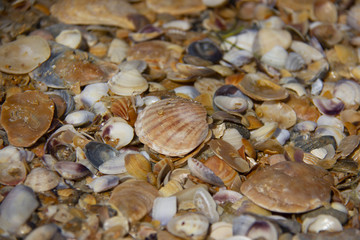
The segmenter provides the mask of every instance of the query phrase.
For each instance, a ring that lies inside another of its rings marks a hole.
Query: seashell
[[[217,156],[213,156],[209,158],[204,162],[204,166],[210,169],[217,176],[221,179],[225,186],[230,187],[237,176],[237,172]]]
[[[299,136],[299,137],[292,140],[293,141],[295,146],[300,148],[306,152],[309,152],[314,149],[323,147],[330,144],[334,146],[335,149],[336,147],[336,142],[333,136],[329,136],[324,135],[326,136],[321,136],[309,138],[307,137]]]
[[[314,14],[317,20],[323,22],[336,23],[338,18],[337,9],[336,5],[332,2],[326,2],[328,1],[324,2],[320,2],[315,4],[314,9]]]
[[[165,198],[161,197],[157,197],[154,201],[151,216],[152,214],[153,219],[160,221],[161,225],[167,225],[168,223],[171,219],[176,213],[177,209],[177,203],[176,196],[170,196],[172,197],[167,197]]]
[[[80,46],[82,38],[81,32],[77,29],[66,29],[62,31],[61,31],[59,35],[56,36],[55,41],[60,44],[64,45],[71,48],[76,49]]]
[[[240,67],[251,62],[253,59],[253,54],[250,52],[246,50],[240,50],[234,47],[235,48],[232,48],[223,55],[223,59],[220,63],[225,66],[229,66],[234,65],[232,66]]]
[[[335,84],[333,96],[339,99],[345,104],[345,108],[356,108],[359,106],[360,102],[360,86],[357,82],[350,80],[344,80],[344,79],[339,81]]]
[[[320,94],[322,90],[324,85],[322,80],[320,79],[318,79],[312,83],[311,86],[311,94],[314,95],[318,95]]]
[[[275,132],[274,135],[273,135],[276,140],[282,145],[284,145],[285,144],[288,139],[289,141],[290,136],[290,132],[287,130],[286,129],[282,129],[278,128]]]
[[[322,125],[324,126],[318,126],[315,131],[315,136],[332,136],[335,140],[337,145],[339,145],[341,141],[345,136],[345,134],[340,129],[336,128],[337,127]]]
[[[305,132],[311,132],[315,130],[317,126],[317,123],[313,121],[304,121],[297,123],[293,128],[294,131]]]
[[[225,4],[226,3],[228,2],[225,0],[203,0],[203,3],[208,7],[219,7]]]
[[[126,71],[122,71],[114,76],[108,81],[109,89],[113,92],[118,95],[126,96],[130,96],[142,93],[148,89],[148,85],[147,81],[141,74],[138,70],[134,69]]]
[[[104,232],[102,237],[103,237],[106,239],[110,239],[116,237],[122,237],[126,235],[129,231],[129,224],[126,218],[120,215],[112,217],[111,217],[105,220],[103,224]]]
[[[312,99],[314,104],[318,109],[321,113],[329,115],[336,115],[340,113],[344,108],[345,105],[344,104],[340,99],[336,98],[329,99],[324,97],[316,97]]]
[[[224,85],[224,83],[216,79],[208,78],[200,78],[195,81],[194,86],[198,91],[202,94],[206,93],[211,95],[212,96],[213,96],[217,89]]]
[[[193,101],[181,98],[173,98],[171,99],[164,99],[148,106],[139,114],[135,124],[135,131],[140,141],[147,145],[155,151],[168,156],[179,156],[187,154],[198,146],[206,137],[208,133],[208,126],[206,120],[206,110],[200,105]]]
[[[273,224],[269,221],[263,220],[258,220],[254,217],[250,215],[242,215],[233,219],[233,234],[236,236],[246,236],[250,238],[251,239],[262,238],[270,240],[273,240],[278,239],[278,234],[277,230]]]
[[[288,49],[292,43],[292,38],[289,32],[288,31],[277,29],[263,28],[258,31],[258,32],[255,38],[254,43],[252,48],[254,56],[262,56],[266,53],[268,52],[276,46],[279,46],[285,49]]]
[[[292,90],[297,93],[297,95],[301,97],[302,96],[306,95],[307,93],[305,88],[302,84],[298,83],[288,83],[281,86],[285,87],[284,88]]]
[[[213,200],[214,198],[215,203],[220,204],[224,204],[228,202],[234,203],[238,201],[243,198],[243,195],[236,191],[223,189],[220,189],[218,192],[213,195]]]
[[[268,123],[274,122],[278,123],[278,127],[280,128],[287,129],[291,127],[296,124],[297,118],[295,111],[288,105],[284,103],[280,102],[272,102],[268,101],[263,103],[255,109],[255,111],[257,115],[263,122]]]
[[[207,67],[194,65],[190,64],[180,63],[176,63],[175,68],[176,66],[176,70],[172,71],[174,70],[167,71],[167,78],[171,80],[179,83],[192,82],[198,77],[208,77],[214,75],[216,72],[210,68]]]
[[[250,139],[256,142],[262,142],[267,140],[271,138],[278,126],[279,125],[275,122],[270,122],[266,123],[261,127],[255,130],[251,131],[251,134]]]
[[[233,235],[238,236],[246,236],[247,232],[256,221],[256,219],[254,216],[246,214],[245,214],[234,218],[232,222],[233,230]]]
[[[146,3],[148,8],[157,13],[164,13],[173,15],[177,15],[188,14],[197,13],[206,9],[206,4],[205,6],[202,0],[185,0],[180,2],[173,0],[170,2],[166,0],[147,0]]]
[[[127,43],[124,40],[115,38],[111,41],[109,48],[108,49],[107,55],[109,58],[111,62],[118,64],[122,63],[123,61],[126,57],[129,47]]]
[[[212,139],[209,143],[209,145],[212,150],[216,155],[218,157],[223,160],[234,169],[237,171],[242,173],[247,172],[250,170],[250,166],[246,160],[242,158],[235,148],[230,144],[220,139]]]
[[[163,34],[163,30],[151,24],[147,24],[144,26],[136,32],[135,33],[133,32],[129,33],[129,37],[135,42],[140,42],[147,41],[153,39],[155,39],[159,37]]]
[[[224,186],[224,184],[221,178],[217,176],[214,172],[207,167],[201,162],[194,158],[189,158],[188,161],[188,166],[190,170],[191,174],[203,181],[207,183],[209,183],[216,186]]]
[[[14,147],[10,145],[0,150],[0,168],[1,172],[0,177],[0,183],[6,185],[16,185],[20,183],[25,180],[27,172],[25,162],[25,157],[21,152],[22,150]]]
[[[333,183],[333,177],[325,170],[316,166],[298,162],[282,161],[255,173],[247,180],[242,184],[240,189],[243,194],[256,204],[269,210],[279,212],[296,213],[308,211],[317,208],[330,200],[330,188]],[[309,174],[310,175],[317,179],[308,179]],[[288,189],[285,191],[277,191],[281,189]]]
[[[109,89],[107,84],[105,83],[93,83],[95,84],[90,84],[85,87],[81,92],[80,95],[80,99],[83,104],[87,107],[90,108],[94,106],[94,104],[98,102],[102,97],[107,96],[108,96],[108,91]]]
[[[263,54],[261,58],[261,62],[270,66],[280,69],[284,68],[287,61],[288,55],[287,51],[282,47],[277,45],[270,50]]]
[[[97,169],[105,162],[116,157],[118,155],[118,151],[116,149],[109,145],[104,143],[92,141],[88,143],[85,146],[84,150],[86,157],[93,166]]]
[[[17,231],[27,220],[38,207],[39,203],[32,189],[29,187],[22,185],[18,185],[13,188],[1,203],[0,208],[0,222],[1,228],[5,231],[10,233],[15,234]]]
[[[261,28],[268,28],[277,29],[281,29],[283,28],[285,24],[283,20],[280,17],[276,16],[272,16],[260,22],[260,23]],[[257,5],[259,6],[262,4]]]
[[[197,189],[194,195],[194,206],[195,204],[197,210],[205,216],[207,217],[210,223],[214,223],[219,221],[219,214],[217,211],[216,204],[209,192],[203,188],[198,188],[200,189]]]
[[[119,178],[118,176],[110,175],[106,175],[95,178],[90,184],[89,182],[88,186],[96,193],[103,192],[113,188],[119,184]]]
[[[121,97],[117,98],[111,99],[110,112],[116,117],[120,117],[125,120],[132,126],[136,120],[137,114],[135,109],[134,104],[136,105],[131,97]],[[146,104],[146,100],[145,102],[143,97],[141,100]]]
[[[207,233],[209,225],[209,222],[206,217],[200,214],[194,213],[189,212],[182,215],[179,215],[174,217],[168,222],[167,226],[167,230],[172,234],[181,238],[190,239],[188,238],[195,239],[204,239]]]
[[[124,120],[122,118],[116,117],[112,117],[102,126],[99,133],[103,141],[108,144],[117,149],[119,149],[129,144],[133,138],[134,136],[134,131],[132,127]]]
[[[198,57],[202,59],[204,59],[213,63],[217,63],[218,62],[222,59],[222,55],[223,55],[219,47],[211,40],[207,38],[192,42],[187,48],[187,53],[190,55]]]
[[[227,222],[221,221],[222,222],[218,222],[214,223],[211,225],[209,237],[215,240],[218,240],[227,239],[231,237],[232,237],[233,233],[232,232],[232,224]]]
[[[360,138],[359,135],[349,135],[351,136],[347,136],[342,139],[336,151],[340,154],[340,157],[346,157],[352,153],[358,146],[360,142]]]
[[[42,136],[46,133],[50,126],[53,118],[55,107],[53,102],[49,97],[49,96],[39,91],[29,91],[21,93],[15,94],[7,98],[2,105],[0,122],[7,134],[9,142],[14,146],[23,147],[28,147],[32,145]]]
[[[73,97],[69,92],[68,90],[53,90],[52,92],[51,90],[50,98],[54,101],[56,113],[58,113],[55,115],[59,118],[63,115],[65,116],[74,110],[75,106],[75,102]],[[53,97],[55,94],[61,98],[60,103],[61,101],[60,106],[57,103],[57,102]],[[62,100],[65,101],[66,106],[64,107],[62,104]],[[62,110],[58,108],[66,108]],[[64,113],[63,114],[59,113],[59,111]]]
[[[146,214],[150,212],[153,206],[154,201],[159,195],[157,189],[145,181],[141,180],[128,180],[118,186],[113,190],[108,203],[118,211],[118,214],[128,219],[131,224],[143,218]]]
[[[150,161],[145,158],[142,154],[127,154],[125,157],[125,167],[127,172],[131,175],[140,180],[147,180],[147,175],[152,171]]]
[[[183,95],[190,97],[191,99],[195,99],[196,97],[200,95],[200,93],[195,87],[189,86],[180,86],[182,87],[178,87],[174,89],[174,91],[178,96],[180,93],[180,96]]]
[[[347,16],[347,24],[352,28],[358,31],[360,31],[360,28],[359,23],[360,23],[359,19],[360,5],[358,4],[354,4],[350,9]]]
[[[119,69],[122,71],[126,72],[126,71],[135,69],[142,73],[147,69],[147,63],[143,60],[128,60],[123,62],[119,65]]]
[[[213,99],[215,106],[219,108],[221,110],[232,113],[241,113],[248,109],[247,101],[245,98],[241,97],[220,96],[214,96],[214,99]]]
[[[65,122],[68,124],[70,124],[76,127],[83,126],[83,125],[91,123],[95,117],[95,114],[89,111],[83,110],[78,110],[80,111],[75,111],[69,114],[65,117]]]
[[[40,168],[35,168],[31,170],[31,171],[28,175],[24,183],[24,185],[31,187],[34,192],[42,192],[50,190],[56,187],[60,182],[60,177],[54,172],[50,170],[48,170],[44,168],[38,167]]]
[[[247,74],[243,79],[238,85],[239,89],[246,95],[251,98],[255,100],[265,101],[276,100],[282,100],[287,98],[288,96],[288,92],[282,87],[276,84],[271,81],[264,78],[263,77],[256,74]]]
[[[60,228],[55,224],[54,223],[50,223],[38,227],[35,229],[23,239],[28,240],[35,240],[40,239],[47,240],[59,238],[59,239],[62,237],[60,232]]]
[[[344,36],[343,32],[334,24],[321,22],[323,23],[313,23],[310,27],[310,33],[324,45],[330,47],[334,46],[334,45],[339,43],[343,40]]]
[[[115,64],[103,61],[81,50],[69,48],[63,45],[55,43],[51,43],[51,54],[50,58],[33,71],[30,74],[31,78],[46,84],[46,86],[58,89],[67,88],[76,85],[84,86],[90,84],[102,82],[106,82],[114,76],[119,71]]]
[[[222,135],[221,139],[227,142],[232,145],[235,149],[240,149],[243,145],[243,140],[242,142],[243,137],[242,136],[237,129],[233,128],[226,128],[224,131],[223,135]]]
[[[64,161],[60,161],[56,163],[55,163],[54,167],[57,172],[65,179],[74,180],[80,179],[90,174],[90,172],[88,168],[87,168],[82,164],[74,162]]]
[[[104,4],[102,1],[97,1],[97,0],[89,2],[85,0],[76,1],[72,0],[65,0],[52,5],[50,9],[52,16],[54,16],[62,22],[67,24],[94,25],[106,25],[117,26],[123,28],[134,30],[136,26],[135,22],[129,16],[137,14],[137,10],[134,9],[131,4],[125,1],[109,1]],[[86,8],[83,6],[87,6]]]
[[[303,42],[299,41],[292,41],[290,48],[292,50],[296,53],[298,54],[302,57],[306,64],[308,64],[314,61],[317,61],[323,58],[324,57],[321,52],[318,51],[318,50],[311,46]]]
[[[162,25],[163,28],[166,29],[179,29],[185,31],[189,30],[191,27],[191,23],[187,20],[173,20],[168,22],[167,22]]]
[[[312,83],[316,80],[320,78],[320,79],[325,77],[329,70],[329,64],[325,58],[323,58],[319,60],[308,64],[306,69],[296,72],[292,74],[299,79],[301,79],[305,82]]]
[[[125,163],[125,156],[130,152],[131,153],[138,153],[134,151],[130,151],[128,152],[126,152],[118,154],[114,157],[106,161],[99,166],[98,169],[101,173],[106,174],[119,174],[124,173],[126,172]]]
[[[29,37],[24,37],[10,43],[4,44],[0,47],[0,69],[2,72],[16,74],[24,74],[30,72],[36,68],[50,57],[50,49],[49,45],[46,40],[39,36],[27,36]]]
[[[339,220],[336,218],[330,215],[321,214],[316,217],[310,218],[305,218],[305,219],[302,224],[302,232],[306,233],[309,232],[319,233],[320,231],[335,232],[339,232],[343,230],[343,228]]]
[[[327,115],[322,115],[318,118],[317,122],[317,126],[321,126],[326,125],[332,126],[338,128],[339,128],[340,131],[343,131],[344,129],[344,125],[342,121],[335,117]]]
[[[173,179],[169,181],[164,185],[164,186],[159,189],[159,192],[160,196],[165,197],[173,196],[175,194],[183,190],[183,188],[181,184],[177,181]],[[158,178],[159,180],[159,177]]]
[[[257,35],[257,31],[253,30],[245,30],[240,33],[240,34],[228,37],[225,40],[222,44],[221,47],[224,51],[228,51],[232,49],[233,47],[238,49],[242,49],[252,53],[253,44]]]
[[[301,55],[295,52],[290,52],[287,57],[285,63],[284,68],[290,71],[298,71],[304,68],[306,64],[305,61]]]

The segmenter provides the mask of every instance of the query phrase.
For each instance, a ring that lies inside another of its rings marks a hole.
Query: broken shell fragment
[[[0,71],[8,73],[19,74],[23,74],[31,72],[33,70],[48,59],[50,56],[50,49],[49,45],[46,40],[41,37],[37,36],[28,36],[6,44],[3,44],[0,48]]]
[[[252,175],[252,176],[241,185],[241,192],[252,201],[260,206],[272,211],[288,213],[296,213],[305,212],[319,207],[330,200],[330,188],[333,183],[333,178],[327,171],[317,166],[296,162],[283,161],[261,170]],[[313,176],[312,178],[308,178],[308,176]]]
[[[171,0],[170,1],[166,0],[147,0],[146,3],[148,8],[158,13],[165,13],[173,15],[189,14],[193,13],[197,13],[206,9],[206,4],[205,6],[202,0],[185,0],[181,1]]]
[[[148,86],[148,82],[147,81],[141,74],[137,69],[130,69],[132,70],[122,71],[120,72],[114,76],[108,81],[109,89],[114,93],[118,95],[126,96],[130,96],[143,93],[143,92],[147,90]]]
[[[24,147],[28,147],[32,145],[42,136],[46,133],[50,126],[54,113],[55,107],[53,102],[49,97],[49,96],[39,91],[27,91],[27,92],[15,94],[7,98],[2,105],[1,114],[1,124],[7,133],[9,141],[13,146]]]
[[[175,214],[176,214],[177,210],[177,201],[176,196],[172,196],[170,197],[158,197],[154,200],[152,212],[152,216],[155,220],[159,220],[162,226],[169,224],[168,223]]]
[[[190,212],[185,214],[176,216],[171,219],[167,225],[167,230],[174,235],[182,238],[189,239],[189,238],[194,239],[204,239],[207,233],[209,225],[209,222],[206,217],[200,214]]]
[[[96,178],[89,184],[87,185],[96,193],[106,191],[118,185],[119,183],[119,177],[112,175],[105,175]]]
[[[135,124],[135,131],[141,142],[147,145],[152,149],[162,154],[170,156],[181,156],[186,154],[195,149],[198,145],[204,141],[208,133],[208,127],[206,119],[206,111],[203,106],[194,101],[182,98],[173,98],[161,100],[148,106],[139,114]]]
[[[93,141],[91,141],[85,145],[85,149],[84,150],[86,157],[93,166],[97,169],[105,162],[116,157],[118,155],[118,151],[116,149],[109,145],[104,143]]]
[[[216,204],[209,192],[203,188],[198,188],[200,189],[197,189],[194,195],[194,204],[199,212],[206,216],[211,224],[219,221],[219,213],[218,213],[216,208]]]
[[[0,150],[0,183],[6,185],[16,185],[25,180],[27,171],[26,169],[25,162],[24,154],[21,153],[21,149],[16,148],[12,146],[8,146]]]

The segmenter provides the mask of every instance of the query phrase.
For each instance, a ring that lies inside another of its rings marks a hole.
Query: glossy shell
[[[208,126],[206,120],[206,109],[199,104],[193,101],[181,98],[174,98],[170,99],[164,99],[148,106],[139,114],[136,122],[135,123],[135,131],[141,142],[147,145],[155,151],[168,156],[179,156],[187,154],[198,146],[206,137],[208,133]]]
[[[29,91],[22,93],[14,94],[6,99],[2,106],[1,117],[1,124],[5,129],[8,135],[8,139],[13,146],[26,147],[33,145],[43,134],[45,134],[49,127],[53,118],[55,107],[53,102],[49,97],[49,96],[39,91]]]

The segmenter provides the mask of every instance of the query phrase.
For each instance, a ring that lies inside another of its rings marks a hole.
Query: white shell
[[[108,82],[109,87],[112,92],[118,95],[129,96],[140,94],[147,90],[148,86],[148,84],[147,80],[143,77],[139,71],[135,69],[130,69],[132,70],[122,71],[120,72],[111,78]]]
[[[217,222],[211,225],[211,232],[209,236],[209,238],[216,240],[221,240],[225,238],[229,238],[232,237],[232,224],[227,222]]]
[[[250,139],[254,140],[257,142],[261,142],[266,140],[270,138],[273,134],[277,128],[278,124],[275,122],[267,122],[269,123],[265,123],[264,126],[261,127],[255,130],[251,131],[251,134]]]
[[[67,115],[65,119],[65,122],[72,125],[76,127],[92,122],[93,118],[94,120],[95,115],[94,113],[84,110],[78,110],[80,111],[75,111]]]
[[[222,110],[228,112],[236,112],[240,113],[245,111],[248,107],[248,102],[246,98],[245,97],[229,96],[225,96],[219,95],[221,96],[215,96],[213,100],[215,105]]]
[[[291,82],[291,83],[284,84],[283,86],[284,88],[292,90],[297,93],[298,96],[303,96],[307,94],[305,88],[302,84],[298,83]]]
[[[76,49],[80,46],[82,37],[81,32],[77,29],[67,29],[60,32],[60,33],[55,39],[56,42],[71,48]]]
[[[191,23],[190,25],[189,21],[183,20],[172,20],[174,21],[167,22],[162,25],[162,27],[166,29],[168,28],[172,28],[179,29],[185,31],[189,30],[191,27]]]
[[[200,93],[195,87],[191,86],[180,86],[182,87],[178,87],[174,89],[175,94],[176,93],[179,93],[184,94],[193,99],[200,95]]]
[[[102,192],[110,189],[118,185],[119,183],[119,178],[118,176],[110,175],[105,175],[96,178],[90,183],[88,185],[95,193]]]
[[[122,153],[122,154],[105,162],[99,166],[99,171],[104,174],[120,174],[126,172],[125,163],[125,156],[129,153]]]
[[[198,188],[200,189],[197,189],[194,195],[194,199],[193,200],[196,207],[201,213],[207,217],[210,223],[214,223],[218,221],[219,219],[219,215],[216,208],[217,207],[215,202],[209,192],[203,188]]]
[[[110,59],[111,62],[119,64],[126,58],[129,47],[127,43],[123,40],[115,38],[114,38],[110,44],[107,55]]]
[[[337,128],[335,127],[324,125],[322,126],[318,126],[315,131],[315,136],[327,136],[325,135],[333,136],[337,144],[338,145],[339,145],[341,141],[345,136],[345,134]]]
[[[304,60],[300,54],[294,52],[290,52],[286,60],[285,67],[284,65],[285,69],[286,69],[290,71],[297,71],[305,67],[306,64]]]
[[[305,233],[309,232],[318,233],[321,231],[334,232],[338,232],[343,230],[343,228],[339,220],[333,216],[324,214],[321,214],[316,217],[312,218],[306,218],[302,224],[302,231]]]
[[[314,95],[319,95],[321,92],[324,86],[324,84],[322,80],[320,79],[318,79],[314,81],[311,85],[311,94]]]
[[[349,80],[342,80],[338,82],[337,82],[334,90],[334,94],[333,96],[339,99],[344,103],[346,107],[355,107],[359,105],[360,103],[360,86],[357,82]]]
[[[85,106],[90,108],[104,96],[108,96],[108,92],[109,88],[107,84],[105,83],[96,83],[88,85],[87,85],[82,91],[80,94],[80,99],[81,101]]]
[[[190,212],[185,214],[173,217],[169,222],[167,225],[167,230],[172,234],[179,237],[189,239],[190,237],[193,239],[203,239],[206,235],[208,230],[209,224],[209,223],[208,219],[204,216],[200,214]]]
[[[134,136],[134,130],[126,121],[119,117],[111,117],[106,123],[100,130],[100,134],[102,138],[103,141],[111,145],[117,149],[119,149],[129,144],[132,140]]]
[[[220,62],[222,65],[231,67],[230,63],[235,66],[238,67],[240,67],[251,62],[253,58],[253,54],[250,52],[246,50],[241,50],[237,48],[233,47],[235,48],[232,48],[223,55],[223,59],[226,60]]]
[[[282,129],[278,128],[275,132],[274,135],[277,141],[282,145],[284,145],[286,142],[290,137],[290,132],[286,129]]]
[[[316,61],[321,59],[324,57],[321,52],[318,51],[318,50],[311,46],[303,42],[299,41],[293,41],[290,47],[292,50],[302,56],[302,57],[306,63],[307,64],[311,63],[312,61]]]
[[[222,139],[230,144],[236,149],[238,150],[239,149],[243,146],[242,139],[243,138],[242,136],[237,129],[233,128],[227,128],[224,132],[222,136]]]
[[[176,214],[177,210],[177,201],[176,196],[173,196],[169,197],[157,197],[154,201],[152,210],[152,214],[153,219],[160,221],[161,225],[167,225],[171,218]]]
[[[285,24],[281,18],[277,16],[272,16],[268,18],[267,19],[260,22],[260,26],[263,28],[281,29],[283,28]]]
[[[321,115],[317,120],[317,126],[322,126],[326,125],[338,128],[341,132],[342,131],[344,130],[344,126],[343,122],[339,119],[335,117],[327,115]]]
[[[258,31],[254,31],[250,30],[248,31],[244,31],[241,33],[237,35],[229,37],[222,43],[221,48],[224,50],[229,50],[234,46],[235,46],[240,49],[247,50],[248,52],[252,52],[252,49],[253,45],[257,32]]]
[[[282,47],[280,46],[276,46],[264,54],[261,58],[261,62],[262,62],[270,66],[280,69],[284,68],[288,55],[287,51]]]
[[[202,0],[203,4],[207,6],[208,7],[218,7],[226,3],[228,1],[226,0]]]

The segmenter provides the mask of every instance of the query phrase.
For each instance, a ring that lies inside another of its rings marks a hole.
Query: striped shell
[[[135,124],[135,131],[141,142],[145,144],[157,152],[169,156],[181,156],[190,152],[198,146],[205,138],[207,136],[208,130],[206,109],[201,105],[191,100],[180,98],[171,98],[162,100],[148,106],[139,114]]]

